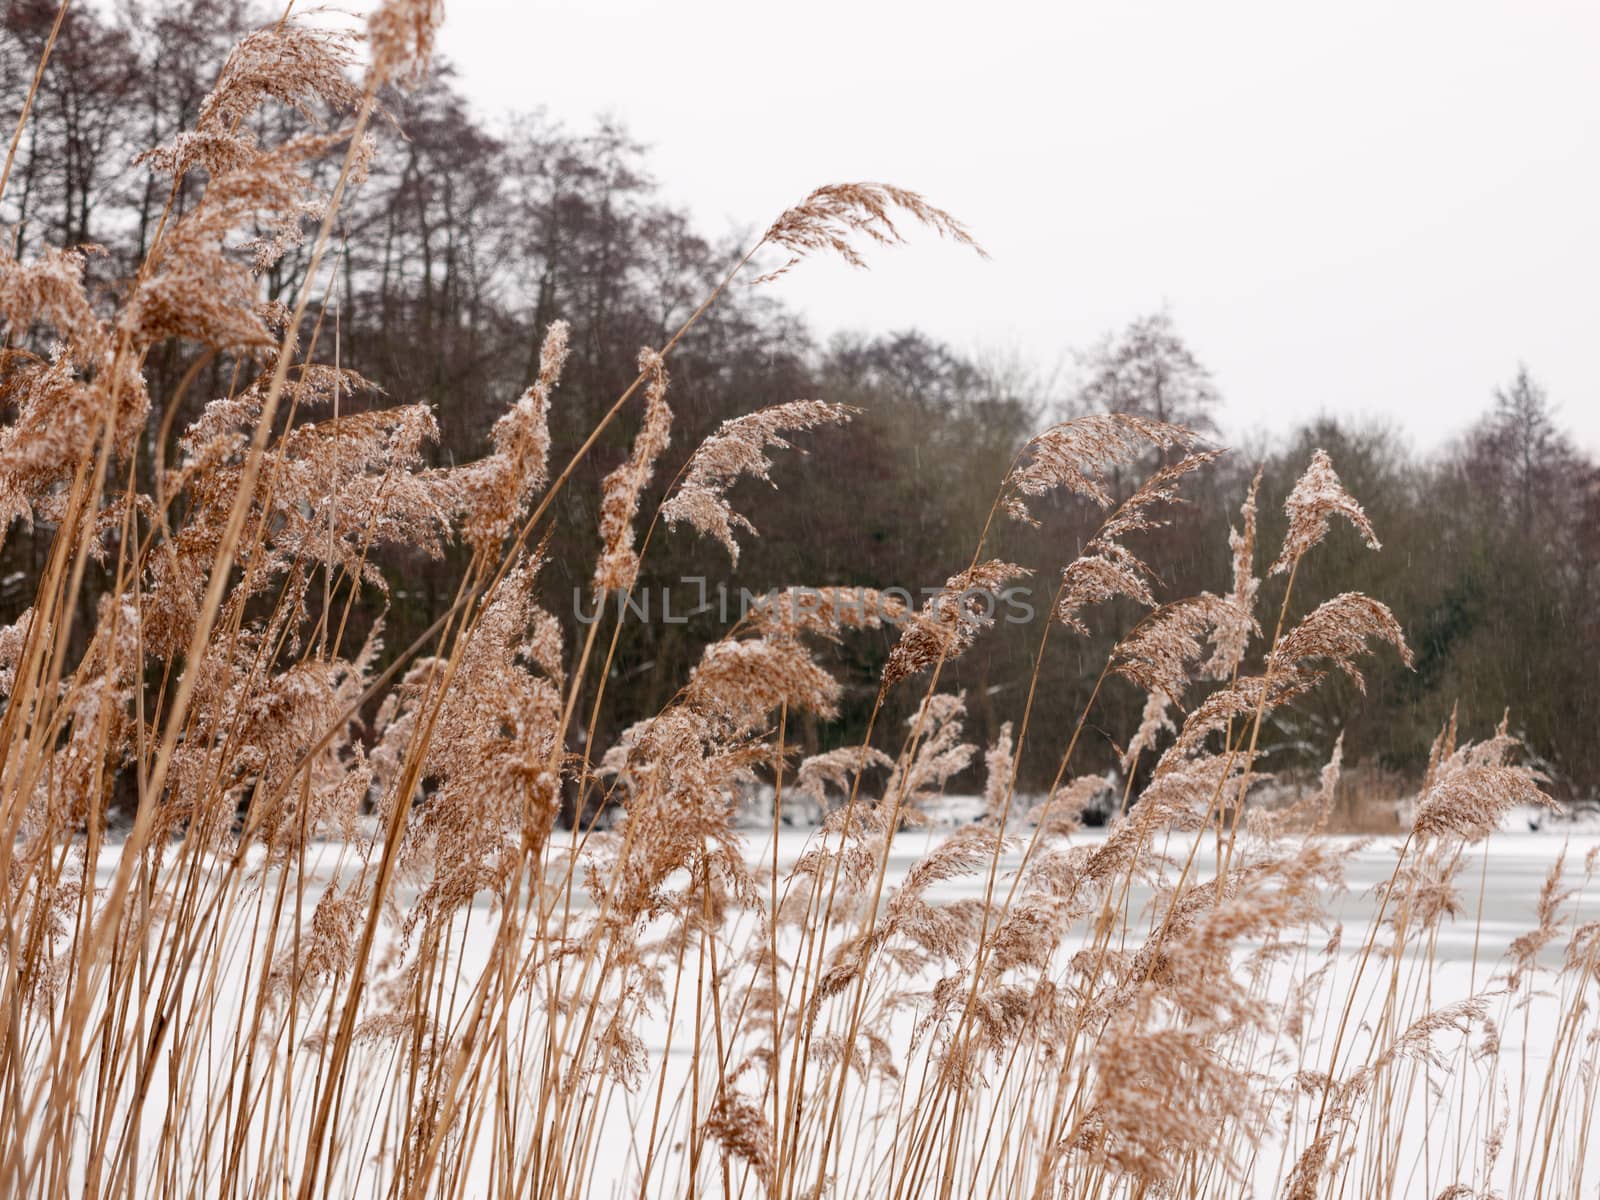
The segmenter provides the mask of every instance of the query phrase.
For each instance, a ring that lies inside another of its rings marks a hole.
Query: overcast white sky
[[[966,350],[1016,352],[1045,370],[1138,314],[1166,305],[1228,400],[1225,430],[1233,438],[1324,412],[1393,418],[1422,447],[1460,432],[1523,359],[1559,403],[1561,420],[1589,449],[1600,451],[1600,16],[1595,3],[1239,3],[812,0],[804,5],[728,0],[543,0],[530,4],[449,0],[442,48],[485,113],[541,106],[579,128],[597,114],[617,115],[645,143],[667,198],[687,206],[708,233],[759,229],[818,183],[875,178],[917,189],[964,220],[994,257],[986,263],[924,235],[911,248],[873,253],[870,273],[812,262],[777,284],[817,330],[921,328]]]

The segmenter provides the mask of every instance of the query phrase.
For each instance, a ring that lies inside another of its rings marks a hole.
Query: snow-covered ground
[[[1355,1012],[1375,1011],[1381,990],[1403,975],[1414,995],[1404,1010],[1413,1016],[1495,990],[1500,960],[1513,940],[1536,924],[1539,891],[1556,860],[1566,855],[1567,886],[1576,890],[1565,907],[1566,929],[1600,918],[1600,885],[1584,887],[1585,856],[1600,843],[1600,834],[1554,824],[1533,832],[1517,818],[1500,835],[1464,852],[1457,881],[1459,915],[1441,926],[1425,973],[1414,956],[1396,971],[1388,961],[1360,966],[1360,948],[1380,903],[1376,885],[1390,877],[1400,840],[1335,838],[1350,849],[1347,888],[1326,898],[1328,914],[1345,932],[1327,994],[1343,999],[1359,984]],[[1430,1154],[1471,1164],[1502,1108],[1515,1123],[1537,1098],[1558,1022],[1576,997],[1547,990],[1519,1009],[1491,998],[1490,1011],[1501,1031],[1501,1061],[1515,1065],[1492,1075],[1454,1047],[1448,1052],[1467,1077],[1465,1089],[1408,1108],[1407,1137]],[[681,1127],[673,1097],[681,1104],[694,1036],[691,1017],[683,1016],[670,1031],[664,1012],[637,1025],[650,1057],[643,1090],[615,1094],[604,1118],[602,1142],[608,1149],[589,1164],[585,1194],[636,1196],[643,1149],[632,1130],[649,1127],[655,1080],[664,1060],[668,1116]],[[464,919],[459,958],[469,980],[486,960],[495,920],[481,896]],[[951,830],[947,826],[907,831],[894,841],[888,866],[891,886]],[[849,1150],[832,1196],[853,1195],[880,1166],[885,1147],[868,1143]],[[326,844],[312,850],[307,873],[321,882],[352,866],[348,848]],[[368,1160],[337,1186],[350,1195],[381,1194],[382,1164]],[[1254,1167],[1258,1195],[1269,1196],[1284,1167],[1270,1138]],[[810,831],[784,828],[777,844],[780,873],[786,872],[815,836]],[[981,898],[986,880],[979,874],[937,884],[930,899]],[[764,878],[772,859],[771,833],[753,826],[747,832],[749,857]],[[651,1192],[665,1194],[683,1183],[681,1157],[668,1155],[658,1164]],[[221,1046],[226,1046],[237,1005],[221,994],[213,1020]],[[1136,888],[1130,899],[1130,936],[1138,938],[1149,924],[1137,917],[1150,897],[1148,888]],[[1202,879],[1215,870],[1213,844],[1204,836],[1194,853],[1194,869]],[[1189,855],[1193,842],[1174,835],[1164,850],[1180,863]],[[1310,1031],[1311,1060],[1326,1052],[1329,1029]],[[155,1080],[148,1113],[165,1106],[165,1078]],[[1542,955],[1549,966],[1558,966],[1565,934]],[[1503,1188],[1513,1165],[1508,1150],[1494,1176]],[[216,1087],[232,1068],[225,1054],[216,1062]],[[893,1024],[894,1035],[910,1039],[910,1016]],[[1088,844],[1104,838],[1104,830],[1086,830],[1075,836]],[[351,1104],[378,1103],[382,1097],[352,1095]],[[109,854],[98,866],[107,880],[115,859]],[[1002,875],[1018,865],[1015,851],[1002,862]],[[692,953],[685,963],[686,978],[698,970]],[[1423,1195],[1401,1186],[1394,1195]],[[188,1087],[204,1090],[203,1080],[191,1080]],[[1600,1153],[1598,1138],[1586,1157]],[[1592,1164],[1588,1178],[1600,1178]]]
[[[1342,926],[1343,944],[1324,987],[1329,1002],[1304,1042],[1307,1062],[1325,1065],[1341,1003],[1355,991],[1352,1009],[1358,1022],[1382,1009],[1384,992],[1399,981],[1407,1021],[1474,997],[1484,997],[1500,1043],[1499,1065],[1475,1057],[1486,1028],[1477,1023],[1466,1040],[1451,1033],[1434,1041],[1459,1076],[1459,1086],[1437,1090],[1443,1074],[1422,1067],[1415,1099],[1402,1105],[1406,1151],[1417,1158],[1409,1173],[1402,1171],[1393,1196],[1434,1197],[1443,1178],[1473,1180],[1495,1123],[1504,1118],[1514,1131],[1492,1174],[1492,1182],[1504,1191],[1519,1171],[1517,1194],[1531,1193],[1529,1148],[1516,1148],[1514,1132],[1539,1102],[1558,1024],[1578,997],[1555,989],[1553,973],[1526,1000],[1504,994],[1502,958],[1514,940],[1536,925],[1540,889],[1558,860],[1565,859],[1565,886],[1573,890],[1563,909],[1563,933],[1539,955],[1544,967],[1559,967],[1568,932],[1583,922],[1600,919],[1600,880],[1585,888],[1585,857],[1600,844],[1600,836],[1586,829],[1550,824],[1536,832],[1519,813],[1500,835],[1463,852],[1457,879],[1459,913],[1430,938],[1426,962],[1413,951],[1396,964],[1377,953],[1363,966],[1361,948],[1381,903],[1379,884],[1390,879],[1403,839],[1330,838],[1351,850],[1346,888],[1325,898],[1331,924]],[[950,830],[932,827],[901,834],[892,846],[888,879],[893,885]],[[1251,1171],[1255,1189],[1240,1194],[1274,1197],[1290,1165],[1282,1160],[1282,1141],[1269,1133]],[[636,1196],[639,1161],[634,1158],[595,1164],[592,1195]],[[1600,1178],[1600,1142],[1580,1148],[1570,1137],[1556,1146],[1551,1176],[1563,1182],[1543,1195],[1567,1195],[1571,1154],[1582,1155],[1589,1180]],[[867,1144],[846,1154],[843,1178],[860,1191],[889,1146]],[[938,899],[982,898],[985,881],[981,875],[940,883],[932,891]],[[692,1029],[680,1022],[669,1053],[680,1065],[667,1084],[670,1095],[686,1073]],[[780,872],[797,858],[813,835],[786,828],[778,838]],[[1216,870],[1213,842],[1203,837],[1194,854],[1195,877],[1204,878]],[[752,829],[749,849],[753,862],[771,863],[771,835]],[[626,1145],[630,1124],[649,1113],[642,1105],[629,1120],[615,1114],[609,1129]],[[1290,962],[1274,970],[1277,994],[1288,993],[1291,975],[1305,966]],[[1164,849],[1178,863],[1188,858],[1193,842],[1175,835]],[[652,1056],[665,1050],[667,1027],[663,1021],[649,1030]],[[1342,1073],[1358,1067],[1363,1058],[1348,1043],[1339,1058]],[[1133,891],[1130,912],[1136,915],[1151,897],[1148,886]],[[671,1170],[661,1181],[665,1195],[685,1181]],[[1086,844],[1101,841],[1106,831],[1090,829],[1075,836]],[[1137,940],[1148,927],[1148,920],[1131,922],[1130,935]],[[1002,864],[1002,873],[1016,867],[1019,855],[1013,852]],[[1594,1184],[1584,1184],[1582,1195],[1600,1195]],[[896,1026],[909,1037],[910,1019]],[[1372,1135],[1357,1129],[1353,1142]],[[856,1195],[848,1186],[836,1196]]]

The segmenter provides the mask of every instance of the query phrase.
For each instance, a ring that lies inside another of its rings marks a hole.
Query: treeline
[[[1417,667],[1380,659],[1359,695],[1351,682],[1321,692],[1273,726],[1268,766],[1288,770],[1321,763],[1343,729],[1347,759],[1414,774],[1450,711],[1475,735],[1500,721],[1501,709],[1569,799],[1600,791],[1600,472],[1559,430],[1554,407],[1529,371],[1508,364],[1508,380],[1460,401],[1484,410],[1472,433],[1437,454],[1412,453],[1391,430],[1328,419],[1235,449],[1195,482],[1167,528],[1146,535],[1165,599],[1229,585],[1228,529],[1259,465],[1262,568],[1275,550],[1283,498],[1316,446],[1326,448],[1387,544],[1376,556],[1342,531],[1295,590],[1295,612],[1345,587],[1386,599],[1409,634]],[[574,345],[550,424],[560,463],[634,377],[639,347],[660,346],[737,261],[741,240],[709,238],[656,192],[645,149],[612,123],[577,131],[540,112],[490,122],[471,108],[447,68],[412,91],[387,94],[368,176],[342,206],[324,310],[304,335],[318,358],[358,370],[396,401],[427,401],[438,417],[437,462],[481,456],[491,425],[528,385],[548,323],[569,321]],[[624,621],[598,742],[667,702],[726,615],[718,596],[792,585],[930,588],[967,564],[1016,448],[1043,422],[1094,408],[1132,411],[1215,433],[1225,398],[1164,313],[1138,321],[1085,352],[1075,384],[1056,388],[1013,364],[979,361],[916,333],[820,341],[767,290],[737,285],[670,357],[674,442],[642,511],[650,513],[692,448],[722,420],[769,403],[815,395],[863,410],[847,430],[810,435],[773,473],[779,489],[744,499],[758,529],[734,569],[716,546],[659,526],[652,533],[636,600],[652,617]],[[91,276],[108,295],[127,285],[168,206],[180,213],[194,198],[135,160],[189,128],[230,46],[276,14],[225,0],[126,0],[111,11],[71,8],[19,144],[0,218],[21,257],[50,246],[96,244]],[[944,677],[965,692],[981,738],[1020,716],[1035,665],[1040,680],[1022,769],[1026,785],[1043,786],[1090,695],[1111,643],[1139,614],[1107,608],[1089,638],[1055,632],[1035,664],[1055,575],[1093,531],[1095,511],[1058,505],[1036,530],[1006,530],[995,551],[1032,568],[1033,622],[1003,621]],[[543,579],[548,604],[575,628],[588,615],[601,479],[627,455],[626,424],[593,449],[554,506]],[[404,648],[453,600],[466,552],[457,546],[439,560],[395,554],[383,563],[393,589],[367,589],[351,638],[381,617],[387,646]],[[145,364],[155,407],[147,450],[228,389],[234,365],[173,340]],[[52,0],[14,0],[0,29],[0,128],[11,130],[58,7]],[[856,635],[832,651],[853,685],[838,723],[795,731],[806,749],[859,740],[893,632]],[[12,526],[0,551],[0,625],[29,604],[51,531]],[[1119,754],[1108,731],[1135,728],[1144,698],[1113,680],[1090,708],[1079,765],[1111,767]],[[304,248],[291,248],[263,279],[267,299],[293,296],[305,268]],[[1263,620],[1275,616],[1282,579],[1264,585]],[[4,330],[7,346],[30,346],[28,330]],[[385,397],[350,396],[345,411]]]

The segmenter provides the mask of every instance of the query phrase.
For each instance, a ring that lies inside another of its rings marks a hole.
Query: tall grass
[[[699,530],[733,556],[754,530],[728,496],[798,435],[848,422],[847,408],[801,400],[733,419],[691,454],[647,524],[640,505],[672,436],[670,354],[722,287],[663,346],[641,351],[638,376],[580,446],[550,445],[568,334],[550,327],[535,381],[495,425],[491,454],[464,467],[425,468],[434,419],[423,406],[345,407],[371,384],[341,367],[321,288],[341,196],[361,181],[379,88],[420,68],[439,17],[432,4],[393,4],[372,21],[372,66],[353,84],[350,40],[287,19],[246,39],[227,62],[193,131],[147,155],[153,171],[207,178],[199,205],[165,215],[149,257],[112,312],[89,302],[81,250],[0,259],[0,313],[12,343],[1,364],[0,520],[46,522],[55,533],[30,609],[0,631],[0,900],[5,909],[0,1045],[0,1188],[15,1196],[1008,1196],[1576,1196],[1589,1180],[1600,928],[1576,922],[1563,859],[1550,873],[1531,929],[1497,966],[1473,957],[1465,990],[1435,993],[1441,939],[1462,914],[1456,882],[1511,805],[1547,802],[1505,731],[1474,745],[1445,729],[1369,926],[1342,931],[1330,908],[1358,846],[1325,833],[1340,762],[1292,809],[1252,805],[1268,720],[1337,669],[1357,678],[1371,650],[1410,656],[1389,609],[1367,596],[1304,597],[1294,582],[1335,519],[1378,537],[1321,453],[1288,499],[1289,534],[1267,570],[1287,578],[1277,612],[1259,613],[1254,489],[1243,501],[1231,592],[1162,602],[1137,546],[1217,453],[1182,428],[1115,414],[1066,421],[1030,441],[1002,481],[972,558],[916,613],[886,595],[821,588],[767,598],[709,647],[667,707],[605,748],[593,745],[624,609],[587,626],[577,646],[540,601],[541,547],[556,497],[606,427],[636,421],[632,456],[605,481],[592,590],[601,600],[632,589],[658,520]],[[1105,836],[1082,836],[1077,818],[1108,786],[1072,765],[1095,700],[1069,729],[1031,721],[1038,674],[984,762],[987,783],[979,818],[937,837],[909,837],[980,750],[962,739],[963,697],[939,689],[943,670],[985,631],[988,594],[1030,572],[987,555],[996,529],[1065,494],[1100,505],[1101,529],[1070,561],[1035,565],[1055,586],[1035,661],[1118,599],[1150,610],[1119,642],[1099,677],[1130,680],[1149,695]],[[824,187],[778,219],[722,286],[766,252],[859,256],[909,221],[971,245],[961,225],[914,194],[879,184]],[[383,545],[438,550],[457,537],[473,550],[454,599],[423,638],[395,652],[345,636]],[[788,732],[798,714],[833,715],[843,686],[817,662],[817,644],[888,624],[898,630],[865,745],[801,759]],[[175,336],[236,364],[234,388],[176,429],[182,395],[148,396],[142,357]],[[308,234],[311,264],[294,303],[262,304],[258,275]],[[263,145],[251,119],[267,104],[346,121]],[[1016,793],[1017,762],[1029,738],[1059,749],[1057,777],[1043,797]],[[798,793],[827,812],[803,844],[781,832],[780,813]],[[741,825],[738,798],[756,778],[773,783],[770,830]],[[907,728],[877,726],[891,688],[921,696]],[[106,817],[117,779],[134,781],[134,819],[113,835]],[[91,556],[111,581],[92,612],[78,611]],[[1119,501],[1107,472],[1145,467],[1149,478]],[[45,357],[19,348],[29,331],[56,340]],[[340,169],[326,192],[310,168],[330,156]],[[560,828],[560,811],[621,816]]]

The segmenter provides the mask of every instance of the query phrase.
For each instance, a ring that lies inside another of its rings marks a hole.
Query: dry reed
[[[1180,428],[1113,413],[1061,423],[1026,445],[990,512],[1037,523],[1029,502],[1067,491],[1107,511],[1099,531],[1069,563],[1040,564],[1059,583],[1041,641],[1086,632],[1090,610],[1120,597],[1149,609],[1105,665],[1148,695],[1119,786],[1073,770],[1080,732],[1032,729],[1033,691],[986,751],[964,739],[964,697],[938,690],[941,673],[989,624],[982,598],[1030,570],[975,552],[922,609],[826,589],[766,602],[705,651],[665,710],[580,759],[565,748],[598,630],[578,649],[540,602],[541,533],[577,462],[642,391],[634,450],[604,483],[593,589],[627,593],[650,541],[634,537],[642,496],[670,439],[667,362],[682,333],[640,355],[638,377],[552,479],[548,420],[569,346],[564,324],[549,327],[536,380],[495,425],[488,458],[441,471],[422,465],[435,422],[422,405],[338,415],[338,398],[376,386],[323,359],[315,268],[345,188],[360,185],[377,87],[423,70],[440,16],[435,3],[385,3],[371,22],[373,67],[356,83],[351,40],[287,21],[248,37],[228,60],[192,131],[146,156],[152,171],[208,176],[198,204],[168,219],[115,312],[86,295],[84,247],[0,259],[0,318],[14,341],[43,330],[57,345],[46,357],[12,346],[0,361],[0,518],[54,531],[32,606],[0,630],[0,900],[5,910],[0,1036],[0,1185],[8,1195],[735,1196],[1566,1196],[1585,1186],[1596,1067],[1600,929],[1580,917],[1559,862],[1499,975],[1473,964],[1471,995],[1433,996],[1442,931],[1462,915],[1455,879],[1514,804],[1549,804],[1506,730],[1475,746],[1442,731],[1411,827],[1365,932],[1345,946],[1331,904],[1359,847],[1325,836],[1341,753],[1299,806],[1248,815],[1264,727],[1336,668],[1357,682],[1375,646],[1411,662],[1402,631],[1380,601],[1347,592],[1291,618],[1297,567],[1340,516],[1377,550],[1376,532],[1320,450],[1287,500],[1288,533],[1270,571],[1289,575],[1272,637],[1256,617],[1256,484],[1231,542],[1232,591],[1163,602],[1130,536],[1161,526],[1187,478],[1217,455]],[[695,451],[654,518],[690,525],[739,557],[736,535],[756,532],[726,497],[740,477],[764,479],[790,437],[849,419],[842,405],[798,400],[730,420]],[[915,687],[920,698],[899,746],[862,745],[795,760],[788,721],[836,713],[842,684],[820,665],[815,643],[893,621],[902,629],[877,691]],[[381,628],[351,647],[345,624],[360,587],[387,587],[371,552],[389,544],[436,552],[456,537],[473,552],[454,604],[382,672]],[[862,183],[817,189],[757,242],[798,259],[899,241],[896,214],[973,246],[961,224],[910,191]],[[238,384],[168,443],[141,373],[145,354],[173,336],[239,363]],[[923,844],[902,831],[938,819],[949,781],[980,759],[987,782],[976,821]],[[306,287],[290,306],[261,303],[259,274],[305,236],[316,237]],[[1043,798],[1016,804],[1017,765],[1027,738],[1060,737],[1059,770]],[[247,130],[262,107],[350,119],[265,146]],[[620,818],[611,829],[556,828],[565,791],[601,794]],[[739,799],[756,778],[776,782],[768,845],[752,847]],[[798,797],[823,814],[817,830],[786,848],[777,819]],[[1122,801],[1105,837],[1081,837],[1081,810],[1111,789]],[[87,556],[104,560],[112,585],[90,614],[76,611]],[[119,777],[138,795],[133,826],[114,837],[105,818]],[[1165,459],[1126,497],[1110,481],[1155,450]],[[342,167],[327,191],[308,168],[331,155]],[[1549,1018],[1552,1045],[1532,1052],[1527,1030]]]

